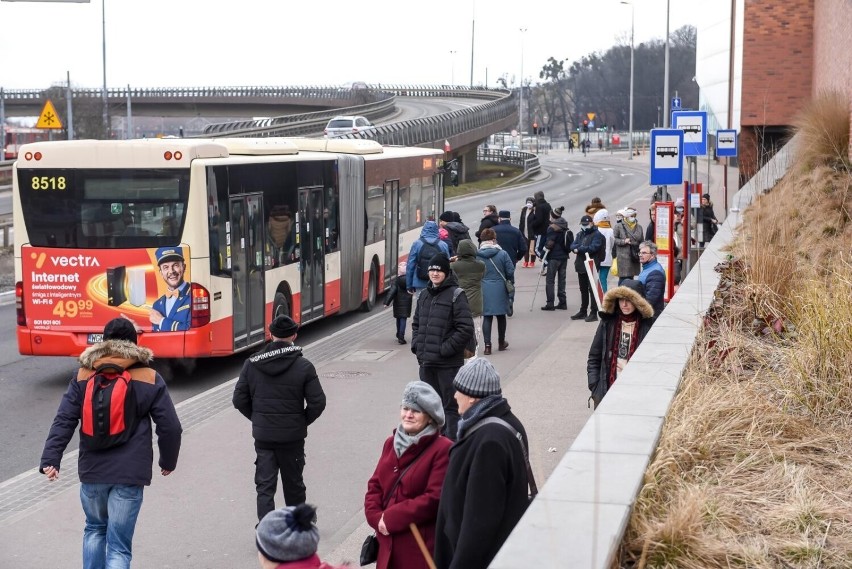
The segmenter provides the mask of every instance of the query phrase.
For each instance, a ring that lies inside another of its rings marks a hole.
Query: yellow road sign
[[[48,98],[41,112],[35,128],[50,129],[62,129],[63,127],[56,111],[51,101]]]
[[[596,115],[596,113],[587,113],[587,117],[589,121],[593,121],[595,119]]]

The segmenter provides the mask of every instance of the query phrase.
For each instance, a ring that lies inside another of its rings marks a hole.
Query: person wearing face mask
[[[534,218],[534,203],[532,197],[527,197],[524,206],[521,211],[519,219],[519,229],[527,242],[527,247],[523,257],[523,268],[531,268],[535,266],[536,259],[535,242],[536,235],[532,227],[532,222]]]
[[[644,232],[642,226],[638,223],[636,210],[632,208],[626,208],[620,212],[623,212],[623,221],[617,222],[613,229],[619,278],[619,285],[626,279],[631,279],[641,271],[638,252],[639,244],[644,240]]]
[[[580,221],[581,230],[577,234],[571,248],[575,255],[574,264],[578,277],[581,299],[581,305],[578,312],[570,317],[573,321],[583,319],[588,322],[593,322],[598,320],[595,302],[592,298],[592,285],[585,267],[586,254],[595,261],[596,270],[600,270],[600,265],[605,259],[605,249],[606,239],[593,223],[593,218],[585,214]],[[587,314],[588,308],[592,309]]]

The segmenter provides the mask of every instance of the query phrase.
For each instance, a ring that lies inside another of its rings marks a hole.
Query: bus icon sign
[[[680,185],[683,181],[683,159],[684,133],[682,129],[655,129],[651,130],[650,181],[650,186]]]
[[[684,133],[683,144],[683,154],[686,156],[705,156],[707,153],[707,111],[674,111],[672,114],[672,127],[680,130]]]

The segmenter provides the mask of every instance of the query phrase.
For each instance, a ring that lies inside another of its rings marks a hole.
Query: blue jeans
[[[132,556],[132,541],[136,523],[143,499],[143,485],[81,483],[80,497],[86,520],[83,542],[83,569],[129,569]]]
[[[603,292],[606,293],[607,291],[607,281],[609,272],[611,267],[609,266],[599,266],[599,278]]]

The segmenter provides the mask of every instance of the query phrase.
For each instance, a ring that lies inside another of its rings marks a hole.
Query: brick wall
[[[824,0],[745,0],[744,11],[741,118],[741,137],[739,149],[741,179],[748,180],[760,166],[764,149],[760,148],[762,137],[760,130],[766,127],[782,128],[790,125],[794,116],[811,97],[813,92],[814,38],[814,3]],[[838,3],[846,0],[825,0]]]
[[[852,50],[849,45],[852,40],[852,3],[848,0],[816,0],[814,10],[814,58],[813,95],[826,91],[835,91],[846,94],[849,99],[850,116],[852,113]],[[850,124],[850,159],[852,159],[852,124]]]

